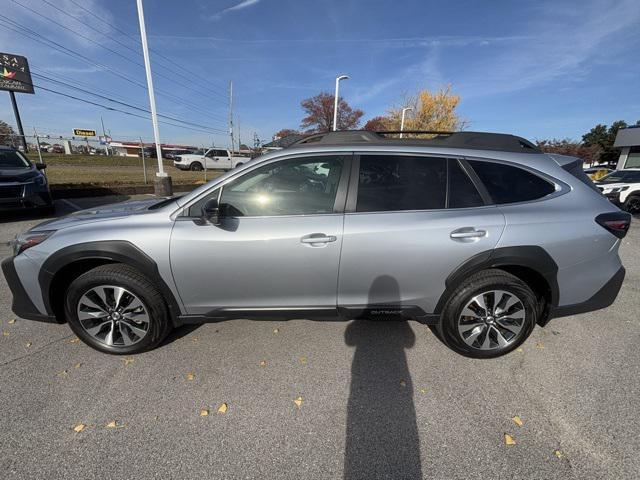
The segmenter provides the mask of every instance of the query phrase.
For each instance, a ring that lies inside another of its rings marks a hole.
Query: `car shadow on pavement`
[[[379,321],[355,320],[348,325],[345,332],[345,343],[356,348],[352,363],[350,393],[347,408],[346,438],[344,472],[345,480],[385,478],[422,479],[420,442],[413,397],[413,386],[404,349],[411,348],[415,342],[414,332],[406,321],[383,320]],[[369,305],[400,303],[398,282],[392,277],[382,276],[375,279],[369,291]]]

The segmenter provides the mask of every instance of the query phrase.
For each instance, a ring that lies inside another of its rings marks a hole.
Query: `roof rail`
[[[290,147],[301,147],[313,144],[332,145],[361,144],[394,146],[427,146],[436,147],[502,151],[524,153],[541,153],[540,149],[529,141],[521,137],[508,134],[464,131],[458,132],[430,131],[402,131],[403,134],[424,134],[435,135],[431,138],[391,138],[385,135],[397,134],[401,131],[383,131],[379,132],[360,130],[345,130],[311,134],[293,143]]]

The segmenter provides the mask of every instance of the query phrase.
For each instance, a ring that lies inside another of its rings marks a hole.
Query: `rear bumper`
[[[602,309],[611,305],[615,300],[621,288],[625,275],[625,271],[624,267],[620,267],[618,271],[590,298],[586,301],[581,303],[552,308],[548,319],[574,315]]]
[[[13,297],[12,306],[13,313],[22,318],[32,320],[53,323],[59,323],[54,315],[42,314],[34,305],[23,286],[17,273],[14,263],[14,257],[9,257],[2,261],[1,266],[8,285],[11,291]]]

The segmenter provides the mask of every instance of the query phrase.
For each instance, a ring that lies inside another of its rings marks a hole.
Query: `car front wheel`
[[[170,331],[171,325],[166,306],[158,288],[135,268],[122,264],[107,264],[95,268],[81,275],[72,282],[67,291],[65,306],[66,316],[74,333],[88,345],[103,352],[114,354],[133,354],[151,349],[158,345]]]
[[[538,312],[536,296],[526,283],[517,277],[501,270],[493,269],[476,273],[464,281],[452,294],[444,309],[439,330],[440,335],[446,344],[458,353],[475,358],[491,358],[503,355],[515,349],[529,337],[537,321]]]
[[[203,167],[201,163],[197,162],[194,162],[190,164],[190,170],[193,171],[202,171],[203,169]]]

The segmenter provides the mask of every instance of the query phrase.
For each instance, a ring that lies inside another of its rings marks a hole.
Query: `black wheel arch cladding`
[[[180,307],[173,293],[163,279],[154,260],[132,243],[127,241],[116,240],[112,241],[101,241],[81,243],[65,247],[54,253],[44,262],[38,276],[38,280],[42,293],[45,309],[50,314],[56,314],[51,293],[54,280],[59,272],[69,265],[77,262],[93,260],[104,263],[122,263],[135,268],[157,285],[168,307],[170,317],[175,327],[181,314]]]
[[[451,295],[462,282],[471,275],[480,271],[491,268],[512,267],[523,267],[535,272],[543,278],[549,289],[550,307],[558,306],[559,290],[557,279],[558,265],[543,247],[530,245],[530,246],[502,247],[478,253],[457,267],[445,280],[445,290],[441,296],[433,312],[440,314]]]

